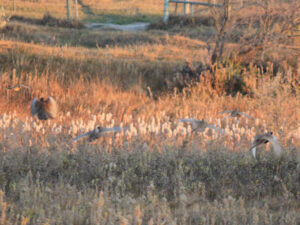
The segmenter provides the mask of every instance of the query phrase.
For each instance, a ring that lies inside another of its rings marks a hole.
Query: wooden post
[[[163,21],[166,23],[168,21],[169,13],[169,1],[168,0],[164,0],[164,14]]]
[[[67,19],[70,21],[71,20],[70,15],[70,0],[66,0],[67,16]]]
[[[15,13],[16,7],[15,0],[13,0],[13,10]]]
[[[186,15],[186,3],[184,3],[184,10],[183,14]]]
[[[73,18],[73,10],[72,12],[73,5],[72,7],[73,0],[69,0],[70,16],[71,21]]]
[[[75,2],[75,20],[78,20],[78,0],[74,0]]]
[[[193,5],[194,4],[190,3],[190,15],[193,16]]]

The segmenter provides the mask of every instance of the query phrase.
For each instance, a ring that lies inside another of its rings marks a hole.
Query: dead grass
[[[42,19],[37,19],[27,18],[20,16],[15,15],[10,17],[10,21],[18,21],[26,23],[34,24],[38,25],[55,27],[74,28],[75,28],[79,29],[84,27],[84,26],[81,22],[73,20],[71,21],[69,21],[65,19],[58,19],[52,16],[48,13],[45,13]]]
[[[159,20],[163,13],[162,8],[163,4],[163,0],[153,0],[145,2],[135,1],[137,0],[123,1],[118,1],[106,0],[101,2],[101,5],[98,1],[90,0],[78,1],[78,10],[79,14],[78,16],[80,20],[89,21],[122,23],[129,23],[137,21],[142,21],[153,22]],[[4,7],[8,15],[15,15],[30,18],[41,19],[45,13],[49,13],[55,17],[61,19],[66,19],[67,15],[66,6],[66,1],[38,0],[39,1],[15,0],[15,10],[13,10],[13,2],[11,1],[5,0],[0,2],[0,6]],[[75,4],[72,4],[72,18],[75,19]]]
[[[225,57],[200,74],[200,82],[188,85],[179,92],[177,88],[163,92],[163,81],[174,76],[188,62],[195,67],[200,63],[209,64],[210,53],[205,42],[172,32],[154,30],[136,33],[106,31],[102,32],[39,26],[14,22],[1,29],[0,52],[0,212],[0,224],[299,224],[300,180],[299,172],[300,158],[300,95],[299,60],[290,55],[293,60],[278,61],[278,69],[274,70],[274,64],[265,60],[265,65],[258,65],[251,58],[247,64],[234,58],[239,43],[227,43]],[[59,113],[56,119],[44,122],[38,121],[30,115],[30,105],[33,97],[53,95],[59,105]],[[269,143],[258,149],[259,159],[253,159],[248,151],[255,135],[273,130],[284,150],[282,157],[274,158]],[[97,126],[123,126],[129,128],[124,132],[104,136],[89,144],[84,138],[75,143],[71,142],[72,138]],[[226,136],[208,129],[201,133],[193,133],[190,126],[177,122],[182,118],[203,119],[225,130]],[[256,119],[224,117],[220,112],[237,108]],[[18,84],[29,85],[31,89],[10,90],[6,88]],[[239,81],[245,91],[242,95],[231,81]],[[145,3],[142,13],[149,13]],[[282,52],[273,50],[274,57]]]
[[[61,19],[66,18],[66,2],[58,0],[33,1],[29,1],[15,0],[15,11],[13,11],[13,1],[9,1],[5,0],[0,2],[0,6],[4,7],[8,15],[16,15],[31,18],[41,19],[44,15],[45,13],[49,13],[57,18]],[[80,17],[82,17],[84,13],[81,13],[81,8],[79,4],[78,8],[79,6]]]

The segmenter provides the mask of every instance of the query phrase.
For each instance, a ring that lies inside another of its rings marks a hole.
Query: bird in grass
[[[204,128],[209,128],[214,129],[218,131],[223,134],[225,134],[224,130],[220,128],[215,126],[208,123],[205,120],[201,119],[203,120],[198,120],[186,118],[184,119],[180,119],[179,122],[182,122],[191,123],[193,131],[192,129],[193,133],[194,131],[198,131],[202,132],[206,129]]]
[[[103,133],[110,132],[120,132],[126,128],[120,127],[115,127],[105,128],[98,126],[95,129],[83,134],[78,136],[72,140],[73,142],[78,140],[79,139],[83,137],[88,136],[88,141],[91,142],[99,138]]]
[[[31,89],[29,88],[31,87],[24,85],[16,85],[14,86],[10,86],[6,88],[9,90],[13,90],[17,92],[18,90],[19,92],[21,88]]]
[[[240,112],[236,109],[232,110],[226,110],[222,112],[221,113],[221,114],[228,113],[229,113],[229,116],[234,117],[238,117],[238,118],[242,116],[243,116],[249,119],[253,119],[254,118],[242,112]]]
[[[37,113],[38,119],[42,120],[53,119],[57,116],[58,107],[56,102],[50,95],[47,99],[41,98],[39,100],[36,98],[32,101],[31,108],[31,112],[34,117]]]
[[[283,150],[279,142],[278,141],[277,137],[273,135],[273,132],[269,132],[256,136],[254,141],[249,151],[252,151],[252,154],[255,159],[256,157],[256,147],[262,144],[266,144],[266,143],[270,142],[273,148],[273,150],[276,156],[281,156]]]

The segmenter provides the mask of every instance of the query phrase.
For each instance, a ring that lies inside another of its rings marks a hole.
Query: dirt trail
[[[89,23],[85,24],[86,27],[92,29],[106,29],[108,28],[117,30],[128,31],[142,31],[147,29],[150,23],[138,22],[135,23],[122,25],[110,23]]]
[[[142,31],[147,29],[150,23],[138,22],[137,22],[130,24],[126,24],[122,25],[110,23],[86,23],[84,24],[86,28],[93,29],[101,30],[102,29],[108,29],[106,28],[112,29],[126,31]],[[78,4],[81,5],[83,13],[93,16],[95,15],[91,9],[90,6],[86,5],[81,1],[83,0],[78,0]]]

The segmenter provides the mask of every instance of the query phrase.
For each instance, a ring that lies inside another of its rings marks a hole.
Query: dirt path
[[[87,23],[84,25],[88,28],[93,29],[106,29],[108,28],[117,30],[128,31],[142,31],[147,29],[150,23],[138,22],[135,23],[122,25],[109,23]]]
[[[101,30],[102,29],[108,29],[106,28],[112,29],[126,31],[141,31],[146,30],[150,23],[137,22],[135,23],[122,25],[110,23],[86,23],[84,24],[86,28],[93,29]],[[86,5],[81,1],[83,0],[78,0],[78,4],[81,5],[83,13],[87,15],[95,16],[93,15],[95,15],[91,9],[90,6]]]

